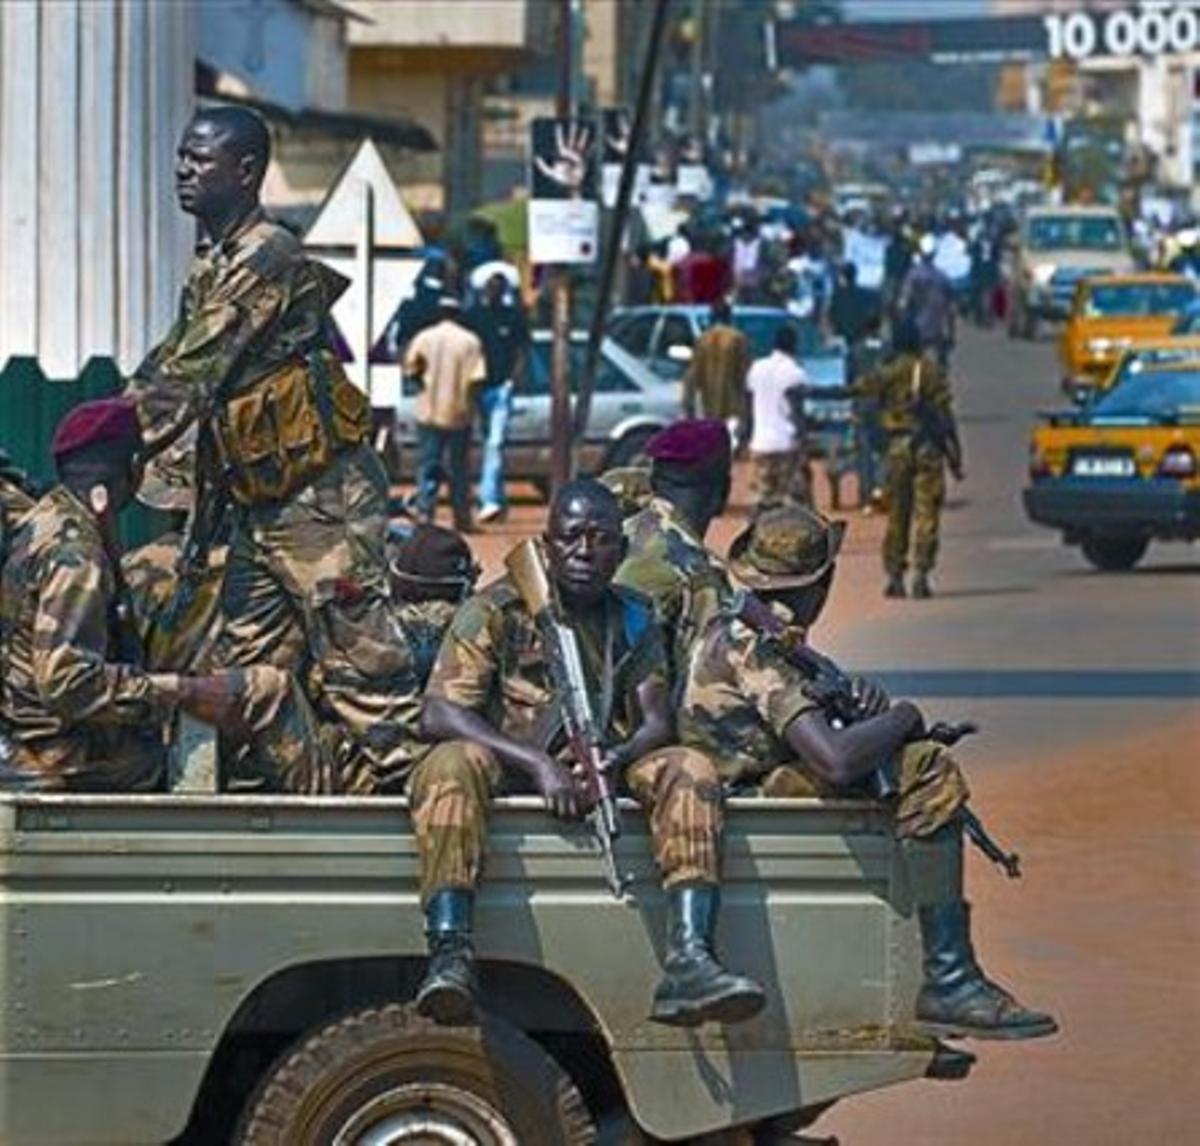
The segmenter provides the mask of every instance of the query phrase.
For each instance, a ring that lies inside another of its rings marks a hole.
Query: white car
[[[575,444],[580,473],[595,473],[638,461],[649,438],[682,415],[682,386],[678,380],[665,380],[607,336],[602,342],[587,429],[582,443]],[[516,388],[505,456],[506,478],[531,482],[544,492],[548,489],[550,473],[551,335],[548,330],[535,330],[524,373]],[[397,411],[392,443],[402,451],[401,472],[410,476],[415,470],[416,437],[415,414],[417,386],[406,378]],[[570,372],[572,395],[576,395],[586,356],[587,334],[579,330],[571,335]],[[479,442],[473,444],[472,471],[478,474]]]

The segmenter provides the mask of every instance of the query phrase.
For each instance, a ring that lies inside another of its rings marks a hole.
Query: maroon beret
[[[126,397],[115,397],[81,403],[69,411],[59,422],[51,442],[51,451],[54,458],[58,459],[82,449],[106,443],[126,443],[134,450],[141,444],[141,433],[134,403]]]
[[[655,463],[664,463],[685,467],[701,467],[729,459],[731,452],[729,432],[725,423],[717,419],[685,419],[676,422],[653,436],[646,445],[645,452]]]

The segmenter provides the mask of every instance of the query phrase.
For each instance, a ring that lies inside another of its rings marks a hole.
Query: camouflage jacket
[[[873,403],[878,410],[879,423],[888,433],[913,433],[919,424],[919,407],[923,402],[947,420],[953,420],[952,393],[945,373],[934,359],[928,356],[903,355],[856,381],[852,388],[857,394]]]
[[[155,727],[168,712],[178,694],[178,677],[144,672],[135,662],[139,644],[123,602],[120,583],[93,515],[69,490],[58,486],[36,503],[15,534],[0,579],[0,716],[23,764],[36,771],[66,776],[85,767],[88,755],[88,729],[95,726]]]
[[[781,653],[742,622],[723,612],[710,622],[692,653],[678,719],[680,743],[707,752],[718,764],[723,780],[731,786],[751,784],[776,766],[796,759],[784,736],[789,723],[820,704],[809,694],[805,678]]]
[[[456,602],[435,599],[419,600],[395,599],[396,613],[402,626],[414,660],[415,672],[421,688],[425,688],[446,634],[459,608]]]
[[[554,750],[560,725],[552,682],[540,636],[512,581],[506,575],[474,595],[459,609],[447,633],[427,686],[427,696],[437,696],[482,714],[494,727],[515,739]],[[635,690],[656,675],[666,684],[666,668],[661,636],[648,603],[634,593],[616,589],[608,596],[605,625],[612,625],[611,709],[606,729],[608,743],[618,743],[630,737],[642,721]],[[603,718],[600,711],[606,638],[601,626],[576,624],[576,629],[597,719]]]
[[[680,684],[694,640],[733,593],[723,562],[709,550],[674,506],[664,498],[653,497],[645,509],[625,521],[628,554],[617,571],[615,582],[649,599],[670,642],[669,659],[672,678]]]
[[[256,209],[235,232],[194,261],[182,292],[178,317],[165,338],[138,367],[130,381],[130,392],[137,401],[148,454],[154,455],[180,435],[191,423],[209,418],[219,397],[229,398],[250,388],[256,381],[324,344],[327,312],[346,287],[346,279],[306,255],[298,237]]]

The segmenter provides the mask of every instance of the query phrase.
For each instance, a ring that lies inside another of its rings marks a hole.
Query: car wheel
[[[487,1017],[478,1027],[443,1027],[419,1016],[411,1005],[393,1004],[355,1012],[308,1037],[273,1069],[251,1102],[233,1141],[239,1146],[368,1146],[375,1143],[470,1143],[489,1146],[578,1146],[595,1141],[595,1126],[574,1083],[551,1057],[524,1034],[502,1021]]]
[[[1085,559],[1096,568],[1105,571],[1124,571],[1133,568],[1141,559],[1147,551],[1149,539],[1142,537],[1093,537],[1083,539],[1081,548]]]
[[[646,445],[658,432],[658,427],[640,427],[624,433],[610,448],[605,458],[603,469],[644,465],[649,464],[645,454]]]

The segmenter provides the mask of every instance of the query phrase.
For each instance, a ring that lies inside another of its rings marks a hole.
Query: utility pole
[[[552,269],[552,362],[550,430],[551,436],[551,488],[556,493],[571,477],[570,342],[571,297],[569,269],[559,264]],[[557,32],[558,70],[557,84],[556,117],[567,120],[573,113],[572,64],[574,49],[572,0],[559,0],[559,20]]]
[[[690,47],[689,117],[688,128],[692,140],[697,143],[702,139],[704,132],[704,98],[703,83],[705,0],[692,0],[692,10],[691,19],[692,39]]]

